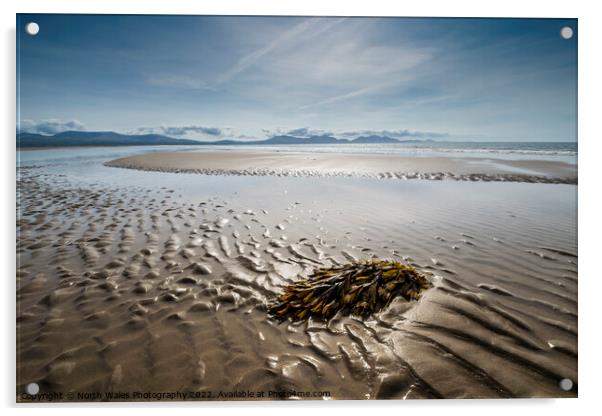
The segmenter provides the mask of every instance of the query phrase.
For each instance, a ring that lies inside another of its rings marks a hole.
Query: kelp
[[[425,276],[412,267],[397,261],[370,259],[329,268],[320,268],[313,271],[309,277],[287,286],[267,312],[272,316],[279,319],[304,320],[312,317],[327,320],[331,318],[338,312],[349,314],[364,318],[387,307],[395,298],[400,296],[408,301],[419,299],[422,292],[432,286]]]

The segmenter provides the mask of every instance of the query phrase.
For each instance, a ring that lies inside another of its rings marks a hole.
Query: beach
[[[381,154],[342,154],[255,150],[127,149],[95,148],[70,151],[44,150],[22,151],[17,177],[17,401],[29,383],[38,383],[44,392],[72,392],[74,400],[196,400],[367,399],[576,397],[578,389],[577,358],[577,165],[553,158],[501,158],[489,153],[477,157],[457,155],[416,157]],[[270,318],[266,310],[287,285],[309,275],[313,270],[373,258],[399,260],[424,273],[432,284],[417,302],[399,299],[367,319],[337,314],[332,320],[280,321]],[[161,398],[136,395],[149,392],[178,392]],[[569,392],[558,388],[563,378],[575,383]]]
[[[577,170],[575,166],[562,161],[544,160],[509,160],[492,157],[419,157],[379,154],[352,154],[318,153],[283,151],[229,151],[197,152],[173,152],[155,153],[121,158],[107,162],[107,166],[137,169],[150,171],[223,175],[302,176],[340,176],[409,179],[436,179],[451,178],[456,180],[561,183],[577,183]]]

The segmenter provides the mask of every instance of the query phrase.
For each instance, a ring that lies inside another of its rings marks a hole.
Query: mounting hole
[[[562,27],[560,31],[560,34],[563,39],[567,39],[567,40],[572,38],[574,33],[572,28],[568,26],[564,26],[566,27]]]
[[[38,24],[34,22],[29,22],[25,27],[25,29],[26,33],[32,36],[34,36],[38,34],[40,29]]]
[[[564,391],[568,391],[572,390],[573,386],[573,383],[571,379],[565,378],[559,382],[559,384],[560,388]]]
[[[26,393],[30,395],[37,395],[40,389],[38,384],[36,383],[29,383],[26,387]]]

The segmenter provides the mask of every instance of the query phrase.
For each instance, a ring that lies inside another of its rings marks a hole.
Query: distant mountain
[[[111,132],[95,132],[68,131],[49,136],[31,133],[17,133],[17,147],[51,147],[74,146],[121,146],[144,145],[197,145],[202,143],[193,140],[181,139],[176,139],[165,136],[153,134],[135,135],[128,135]]]
[[[17,133],[17,147],[53,147],[76,146],[136,146],[159,145],[282,145],[343,144],[347,143],[360,144],[389,143],[404,143],[421,142],[425,140],[400,140],[385,136],[372,135],[368,136],[362,136],[352,140],[339,139],[326,135],[306,137],[300,137],[285,135],[275,136],[264,140],[242,141],[228,139],[210,142],[185,139],[178,139],[157,134],[129,135],[112,132],[67,131],[50,136],[31,133]]]

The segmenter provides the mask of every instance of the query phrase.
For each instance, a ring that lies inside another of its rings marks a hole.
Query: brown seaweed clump
[[[373,260],[358,261],[337,267],[317,269],[307,278],[286,287],[273,306],[269,308],[268,313],[277,318],[297,320],[303,320],[312,317],[323,319],[330,319],[338,312],[355,315],[364,318],[388,306],[398,295],[409,301],[419,299],[422,291],[431,287],[431,283],[413,267],[396,261],[372,259]]]

